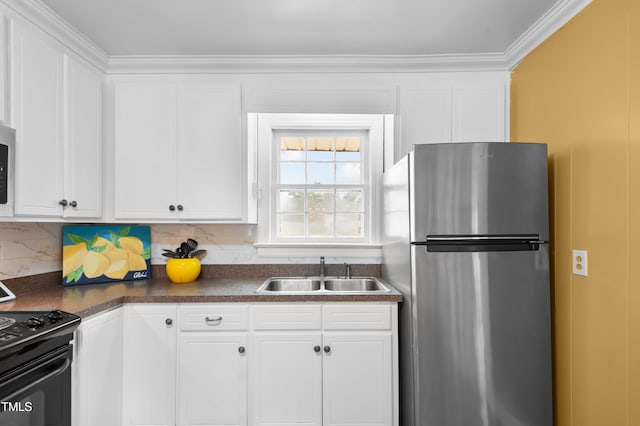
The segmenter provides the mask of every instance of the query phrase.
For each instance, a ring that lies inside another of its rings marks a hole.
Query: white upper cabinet
[[[62,216],[62,207],[59,203],[63,198],[63,168],[62,163],[63,131],[63,70],[64,54],[58,46],[45,38],[45,34],[38,34],[13,20],[11,26],[11,63],[12,125],[16,130],[15,213],[21,215]]]
[[[178,186],[179,202],[185,206],[180,218],[193,219],[241,219],[243,198],[243,155],[241,135],[241,101],[240,86],[205,83],[183,83],[179,92],[178,124],[179,130],[177,157],[179,176],[177,180]]]
[[[242,221],[245,215],[243,202],[246,194],[244,177],[243,144],[241,136],[241,98],[240,85],[203,80],[187,81],[170,79],[160,80],[115,82],[115,145],[114,164],[115,184],[114,191],[116,219]]]
[[[453,113],[452,142],[506,141],[507,137],[505,133],[505,111],[507,107],[504,87],[479,87],[457,88],[453,89]]]
[[[67,103],[68,113],[66,124],[64,172],[64,196],[70,204],[64,210],[64,217],[77,217],[96,218],[102,216],[102,101],[103,75],[80,59],[69,56],[67,62],[67,91],[68,99]]]
[[[400,137],[395,139],[397,144],[394,154],[395,162],[410,151],[413,144],[490,141],[507,142],[509,138],[508,133],[508,92],[509,78],[508,73],[480,73],[461,76],[452,74],[435,76],[404,84],[400,90]]]
[[[177,124],[176,120],[177,92],[175,85],[162,83],[121,83],[115,87],[115,159],[114,165],[115,177],[115,210],[117,218],[175,218],[176,192],[178,178],[176,156],[176,146]]]
[[[15,215],[95,218],[101,216],[101,110],[102,75],[74,56],[67,55],[60,44],[35,28],[28,27],[20,21],[11,20],[10,51],[11,125],[16,131]]]

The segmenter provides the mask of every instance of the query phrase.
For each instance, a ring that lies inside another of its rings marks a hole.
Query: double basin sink
[[[255,292],[271,294],[275,293],[298,294],[316,294],[320,293],[329,294],[359,294],[382,293],[389,293],[390,289],[378,279],[373,277],[357,277],[349,278],[328,276],[326,277],[273,277],[266,280]]]

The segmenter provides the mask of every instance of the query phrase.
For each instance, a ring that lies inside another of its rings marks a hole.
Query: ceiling
[[[127,55],[424,55],[502,53],[560,0],[107,0],[41,0],[110,56]]]

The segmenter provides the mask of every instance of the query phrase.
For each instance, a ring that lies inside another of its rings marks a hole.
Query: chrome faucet
[[[325,274],[325,260],[324,256],[321,256],[320,259],[320,274],[319,272],[320,278],[324,278]]]
[[[350,279],[352,278],[351,264],[350,266],[348,263],[344,263],[345,269],[345,278]]]

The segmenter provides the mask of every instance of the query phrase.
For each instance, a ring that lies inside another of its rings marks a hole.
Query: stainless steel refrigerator
[[[404,300],[400,307],[400,417],[402,426],[549,426],[553,424],[548,231],[547,162],[547,145],[526,143],[463,143],[414,145],[412,152],[384,173],[383,277],[403,292]]]

